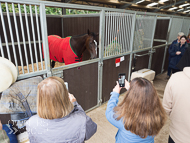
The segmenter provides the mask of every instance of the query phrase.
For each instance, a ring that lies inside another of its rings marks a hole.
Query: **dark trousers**
[[[168,143],[175,143],[171,137],[169,135]]]
[[[171,72],[172,70],[168,65],[168,69],[167,74],[169,76],[171,76]]]
[[[173,74],[180,71],[179,69],[172,69],[172,72]]]

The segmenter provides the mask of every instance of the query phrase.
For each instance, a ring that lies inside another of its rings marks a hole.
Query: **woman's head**
[[[182,36],[185,34],[183,32],[179,32],[177,38],[179,42],[181,37]]]
[[[156,91],[151,82],[143,78],[136,78],[131,81],[130,85],[130,89],[127,91],[125,96],[123,100],[118,106],[114,108],[115,113],[116,111],[116,116],[117,120],[122,119],[126,130],[130,130],[133,133],[142,137],[142,138],[146,138],[148,135],[153,136],[157,134],[160,130],[164,124],[166,119],[166,115],[159,98]]]
[[[180,37],[180,41],[182,45],[185,44],[185,43],[187,39],[188,38],[184,35]]]
[[[188,34],[187,38],[190,39],[190,34]]]
[[[61,118],[68,115],[73,109],[73,104],[70,102],[68,92],[65,85],[63,80],[61,78],[55,77],[50,77],[48,78],[47,78],[38,84],[37,101],[37,113],[39,116],[40,117],[46,119],[52,119]]]

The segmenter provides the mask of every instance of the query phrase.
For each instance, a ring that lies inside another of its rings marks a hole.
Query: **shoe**
[[[167,78],[167,80],[171,77],[167,75],[166,80]]]

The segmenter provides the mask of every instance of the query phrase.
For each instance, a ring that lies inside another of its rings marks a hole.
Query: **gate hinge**
[[[102,67],[103,66],[103,62],[100,62],[99,65],[99,67]]]
[[[102,103],[102,99],[99,99],[98,104],[100,105]]]

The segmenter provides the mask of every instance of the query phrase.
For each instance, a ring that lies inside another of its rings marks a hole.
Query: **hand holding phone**
[[[118,81],[116,81],[116,85],[113,89],[113,92],[120,93],[120,91],[122,87],[120,87]]]
[[[125,87],[125,74],[124,73],[120,73],[118,77],[119,86],[121,87]]]
[[[70,94],[69,92],[69,98],[72,103],[76,101],[76,99],[73,94]]]

